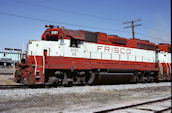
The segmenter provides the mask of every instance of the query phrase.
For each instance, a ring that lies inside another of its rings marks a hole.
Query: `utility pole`
[[[135,22],[141,21],[141,19],[136,19],[138,20],[133,20],[122,23],[125,24],[131,23],[133,25],[129,26],[123,28],[132,28],[132,34],[134,40],[135,38],[135,36],[134,27],[139,26],[141,26],[141,24],[134,25]]]

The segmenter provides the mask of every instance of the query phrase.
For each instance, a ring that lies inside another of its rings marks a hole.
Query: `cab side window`
[[[83,43],[82,41],[77,39],[71,38],[70,43],[70,47],[74,47],[78,48],[80,44],[84,44]]]

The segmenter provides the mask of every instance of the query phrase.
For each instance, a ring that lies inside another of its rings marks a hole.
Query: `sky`
[[[29,40],[41,40],[41,36],[45,29],[44,25],[56,25],[63,26],[68,29],[77,30],[84,30],[96,32],[103,32],[109,35],[117,35],[121,37],[128,38],[132,38],[131,28],[123,28],[131,25],[122,23],[133,20],[141,19],[141,21],[136,21],[134,25],[141,24],[143,25],[135,27],[135,34],[136,38],[145,40],[149,40],[154,43],[171,43],[171,0],[0,0],[0,51],[2,51],[6,48],[17,48],[21,49],[25,48]]]

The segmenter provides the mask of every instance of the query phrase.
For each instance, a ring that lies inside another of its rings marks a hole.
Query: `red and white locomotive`
[[[75,84],[110,84],[129,81],[134,82],[150,82],[162,80],[170,80],[171,66],[171,44],[162,44],[156,45],[152,43],[147,40],[133,39],[129,39],[123,38],[113,35],[107,35],[106,33],[96,32],[92,32],[80,30],[72,30],[56,27],[50,25],[45,31],[42,36],[41,40],[37,41],[33,40],[30,40],[27,46],[27,52],[25,61],[19,64],[15,74],[15,78],[16,82],[18,82],[29,85],[42,84],[70,85]]]

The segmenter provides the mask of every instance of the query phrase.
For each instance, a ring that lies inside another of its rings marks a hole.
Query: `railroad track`
[[[0,89],[2,90],[5,89],[3,90],[8,89],[21,89],[34,88],[44,88],[48,86],[42,85],[0,85]]]
[[[129,113],[131,109],[134,110],[132,109],[139,110],[143,110],[145,113],[146,111],[150,113],[150,112],[155,113],[162,113],[168,111],[170,111],[172,109],[171,104],[171,102],[169,102],[169,106],[164,107],[163,105],[164,108],[160,110],[157,110],[153,109],[151,105],[156,104],[163,102],[170,101],[172,97],[168,97],[166,98],[160,99],[146,102],[135,104],[130,105],[121,107],[113,108],[99,111],[93,112],[96,113],[111,113],[120,112],[124,112]]]

